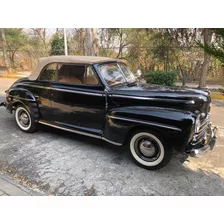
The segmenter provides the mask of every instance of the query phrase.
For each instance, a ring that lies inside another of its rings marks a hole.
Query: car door
[[[105,119],[105,98],[104,89],[92,67],[92,66],[79,65],[73,64],[58,64],[58,70],[57,81],[52,86],[52,108],[54,112],[54,120],[56,124],[64,126],[82,131],[93,134],[99,135],[101,134]]]
[[[29,82],[26,87],[34,94],[38,102],[39,109],[40,113],[40,119],[45,121],[49,121],[52,122],[53,120],[53,116],[52,118],[53,113],[51,99],[51,91],[52,93],[51,87],[52,83],[56,81],[56,77],[57,65],[56,63],[51,63],[46,66],[41,72],[37,80]]]

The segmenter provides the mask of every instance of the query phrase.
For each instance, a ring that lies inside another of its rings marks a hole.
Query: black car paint
[[[187,89],[163,87],[152,87],[145,88],[137,86],[117,86],[111,87],[107,86],[102,78],[99,74],[98,68],[99,64],[95,64],[93,67],[98,75],[101,84],[95,86],[87,85],[74,85],[55,82],[35,81],[31,81],[26,78],[16,81],[7,92],[6,103],[7,109],[11,112],[16,104],[20,103],[27,107],[36,121],[43,121],[66,128],[83,132],[106,139],[116,144],[124,144],[130,135],[137,129],[143,128],[153,130],[159,132],[167,141],[172,142],[173,147],[183,152],[194,135],[194,124],[198,113],[208,113],[211,100],[206,91]]]

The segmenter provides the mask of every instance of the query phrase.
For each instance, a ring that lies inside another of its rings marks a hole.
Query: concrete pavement
[[[215,150],[198,159],[191,158],[183,164],[181,162],[181,155],[175,154],[169,165],[163,169],[158,171],[150,171],[140,168],[133,162],[129,152],[122,148],[111,145],[99,140],[74,134],[39,125],[39,131],[32,134],[27,134],[23,132],[16,126],[13,115],[7,113],[3,107],[0,108],[0,172],[4,174],[3,180],[0,184],[0,194],[7,194],[2,186],[7,186],[6,177],[10,177],[10,180],[15,181],[13,185],[21,189],[34,189],[34,192],[44,192],[45,194],[60,195],[224,195],[224,121],[223,117],[224,109],[224,101],[213,101],[212,114],[211,118],[214,124],[219,126],[220,130],[219,137]],[[10,81],[6,81],[5,89],[11,85]],[[0,97],[1,102],[4,97]]]
[[[163,169],[158,171],[149,171],[139,167],[133,162],[129,152],[122,148],[111,145],[99,140],[74,134],[43,126],[39,126],[39,131],[32,134],[27,134],[19,130],[16,125],[13,116],[7,113],[4,108],[0,108],[0,171],[4,172],[17,180],[23,185],[53,195],[224,195],[224,133],[222,129],[216,149],[199,159],[191,158],[183,164],[181,162],[181,155],[175,154],[169,165]],[[213,114],[212,118],[213,122],[222,128],[224,128],[223,114],[224,106],[222,101],[217,104],[213,104]]]
[[[32,195],[38,196],[42,194],[33,191],[21,185],[17,182],[11,178],[9,178],[9,176],[4,174],[0,172],[0,196],[34,196]]]

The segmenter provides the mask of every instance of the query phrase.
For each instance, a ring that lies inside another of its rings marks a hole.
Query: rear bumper
[[[199,157],[203,154],[214,149],[216,143],[218,131],[218,128],[216,127],[215,126],[212,130],[211,126],[209,126],[205,135],[201,142],[200,142],[196,145],[192,145],[191,143],[188,147],[187,153],[191,155],[189,156],[195,157]]]

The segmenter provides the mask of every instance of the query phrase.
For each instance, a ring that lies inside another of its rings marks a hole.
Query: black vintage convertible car
[[[149,169],[158,169],[163,167],[171,160],[173,149],[188,155],[197,156],[203,152],[214,148],[216,139],[216,128],[212,129],[209,119],[211,99],[208,91],[152,86],[143,88],[136,84],[135,77],[125,63],[117,59],[98,57],[76,56],[53,56],[40,59],[38,64],[29,77],[18,80],[6,91],[6,100],[2,103],[10,113],[14,112],[16,122],[20,129],[26,132],[35,132],[38,123],[80,134],[97,138],[119,146],[127,144],[135,161],[142,166]]]

